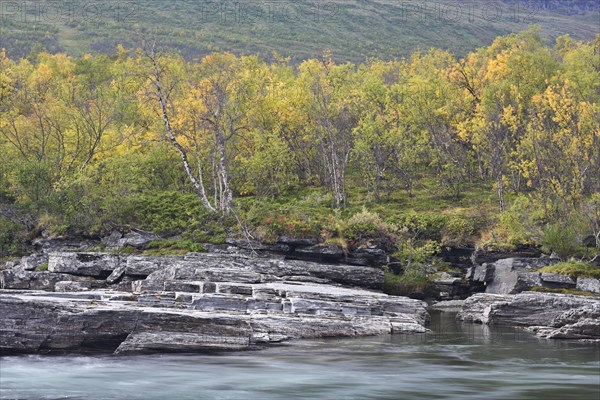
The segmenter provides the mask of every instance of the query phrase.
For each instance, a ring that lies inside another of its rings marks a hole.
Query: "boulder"
[[[472,256],[475,251],[474,247],[458,246],[453,247],[443,246],[439,255],[445,263],[446,262],[452,264],[453,267],[457,267],[461,269],[461,270],[465,270],[473,266]]]
[[[151,233],[137,231],[133,231],[124,235],[117,243],[118,248],[122,248],[128,246],[133,247],[139,249],[143,249],[151,242],[159,238],[155,235]]]
[[[304,247],[298,248],[294,251],[293,256],[303,259],[310,259],[319,261],[332,262],[339,262],[344,258],[345,254],[343,250],[339,246],[333,245],[318,245],[316,246]]]
[[[37,290],[54,291],[56,283],[63,281],[70,281],[78,279],[68,274],[59,274],[47,272],[25,271],[17,269],[0,271],[0,289],[23,290]]]
[[[467,274],[467,279],[477,282],[484,283],[488,283],[492,281],[494,277],[494,264],[483,263],[482,265],[478,265],[474,267],[470,268]]]
[[[107,276],[106,282],[111,285],[118,283],[122,280],[125,275],[127,268],[127,262],[119,262],[118,266],[114,269],[108,277]]]
[[[544,285],[540,273],[535,271],[545,266],[558,262],[558,260],[547,257],[539,258],[511,258],[499,260],[495,262],[491,265],[487,264],[484,271],[482,271],[477,274],[478,268],[475,268],[476,273],[472,276],[476,276],[479,280],[483,279],[487,282],[486,293],[497,294],[513,294],[529,290],[534,287]]]
[[[51,253],[49,257],[48,271],[55,273],[60,273],[83,276],[93,277],[99,279],[105,279],[110,276],[113,271],[118,268],[122,261],[122,257],[116,254],[96,253]]]
[[[100,288],[104,286],[99,281],[91,280],[81,280],[77,281],[61,281],[56,283],[54,290],[57,292],[84,292]]]
[[[513,258],[531,259],[535,259],[539,258],[543,255],[540,250],[536,248],[524,248],[514,251],[507,252],[491,251],[489,252],[483,249],[477,249],[472,253],[471,257],[471,261],[474,266],[480,265],[484,263],[492,264],[499,260]]]
[[[135,279],[142,279],[175,263],[182,258],[170,257],[155,257],[133,256],[129,256],[126,260],[126,264],[125,275]]]
[[[113,230],[109,235],[101,239],[101,241],[107,249],[111,250],[115,250],[119,249],[119,240],[123,238],[123,233],[117,230]]]
[[[558,294],[526,292],[514,295],[506,294],[476,294],[465,301],[462,309],[456,317],[461,320],[481,323],[525,327],[542,337],[557,338],[590,339],[600,339],[600,299],[583,296],[578,296]]]
[[[542,286],[546,287],[557,288],[576,288],[576,281],[571,278],[570,276],[552,273],[541,273],[540,277],[542,282]]]
[[[81,238],[79,239],[65,239],[60,237],[58,238],[42,238],[33,240],[32,244],[33,244],[37,252],[46,254],[62,252],[81,252],[99,245],[99,241]]]
[[[20,268],[26,271],[34,271],[44,264],[48,264],[48,255],[41,253],[34,253],[31,255],[22,257],[20,263]]]
[[[600,294],[600,281],[599,279],[579,277],[580,278],[577,278],[576,286],[577,290],[595,293]]]
[[[462,278],[451,275],[445,272],[439,273],[434,277],[433,282],[437,293],[436,298],[438,300],[450,300],[464,298],[467,293],[468,293],[469,289],[468,285],[464,284]]]
[[[381,266],[389,264],[389,258],[387,254],[383,249],[377,248],[364,248],[362,249],[358,249],[349,253],[344,261],[350,265],[369,266]]]

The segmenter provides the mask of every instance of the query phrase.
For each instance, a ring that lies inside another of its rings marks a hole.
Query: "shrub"
[[[478,247],[490,250],[510,251],[521,247],[535,245],[540,235],[540,228],[544,219],[540,206],[535,203],[535,201],[525,196],[518,196],[509,209],[501,213],[496,224],[488,231],[483,233]]]
[[[146,255],[184,255],[191,252],[204,252],[205,250],[201,244],[188,240],[165,239],[153,240],[148,244],[144,253]]]
[[[384,292],[387,294],[400,296],[423,297],[429,292],[433,285],[433,282],[429,276],[425,273],[420,271],[412,270],[400,275],[393,274],[393,273],[386,270],[384,284]]]
[[[474,235],[477,228],[477,220],[473,218],[467,218],[469,217],[455,215],[448,218],[442,231],[442,237],[441,241],[446,245],[460,245],[472,242],[472,236]]]
[[[423,240],[433,240],[437,241],[441,240],[441,234],[447,223],[449,216],[441,214],[420,213],[413,212],[401,215],[390,218],[390,222],[392,222],[408,234],[416,239]]]
[[[440,245],[438,242],[430,240],[422,242],[416,242],[411,239],[399,241],[396,252],[394,252],[392,256],[401,263],[406,266],[406,270],[413,268],[425,268],[425,266],[434,262],[434,255],[440,251]]]
[[[264,218],[257,229],[259,237],[266,242],[274,242],[278,237],[283,236],[294,238],[320,237],[321,225],[316,221],[310,218],[306,218],[299,214],[293,213],[288,214],[281,214]]]
[[[360,212],[355,214],[348,219],[343,230],[344,237],[350,240],[359,241],[366,239],[381,238],[393,238],[397,230],[396,225],[385,223],[377,213],[370,212],[365,208]]]
[[[559,257],[564,260],[571,256],[575,256],[581,254],[581,247],[577,239],[577,232],[570,226],[562,226],[559,224],[554,224],[552,225],[548,225],[544,230],[541,241],[543,252],[550,253],[554,252]]]
[[[26,227],[8,218],[0,217],[0,258],[8,256],[19,256],[23,254],[26,248],[27,234]]]
[[[191,225],[200,221],[205,217],[207,213],[197,196],[192,193],[184,193],[172,191],[154,193],[139,195],[133,202],[132,210],[134,219],[142,229],[164,234],[177,234],[189,229]]]

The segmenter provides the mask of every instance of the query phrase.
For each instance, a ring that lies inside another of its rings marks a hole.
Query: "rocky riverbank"
[[[89,243],[42,242],[39,252],[15,262],[7,262],[0,274],[0,354],[95,351],[121,353],[212,351],[249,349],[299,338],[344,337],[398,333],[427,333],[427,304],[423,301],[383,294],[384,270],[376,265],[388,260],[376,249],[366,249],[362,260],[355,254],[353,266],[334,259],[314,261],[316,254],[334,254],[334,250],[318,249],[311,241],[291,240],[273,245],[232,241],[226,245],[209,247],[210,253],[192,253],[185,256],[147,256],[83,251]],[[436,304],[434,308],[459,311],[458,317],[465,321],[523,327],[544,338],[563,339],[600,339],[600,286],[597,279],[579,278],[538,272],[538,268],[555,263],[555,259],[535,254],[506,254],[520,257],[501,258],[497,255],[446,249],[444,257],[461,272],[439,278],[436,282],[441,297],[456,300]],[[142,246],[152,238],[134,234],[107,240],[107,247]],[[537,286],[552,289],[576,289],[590,293],[591,297],[525,292]]]
[[[464,302],[457,316],[459,320],[481,323],[521,327],[543,338],[556,339],[577,339],[600,340],[600,299],[591,297],[557,294],[524,292],[516,295],[478,294],[471,297]]]
[[[27,271],[21,266],[1,272],[0,313],[0,354],[74,351],[78,352],[97,351],[121,353],[235,350],[256,348],[262,345],[301,338],[362,336],[395,333],[423,333],[428,319],[426,303],[418,300],[390,296],[374,291],[384,283],[382,269],[344,265],[330,265],[301,261],[268,260],[237,255],[209,254],[195,254],[182,257],[147,257],[94,253],[50,253],[47,271]]]

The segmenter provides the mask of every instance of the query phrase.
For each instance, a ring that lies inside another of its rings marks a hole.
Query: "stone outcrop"
[[[49,257],[48,271],[55,273],[61,273],[79,276],[86,276],[101,279],[106,279],[119,266],[122,261],[122,256],[114,254],[90,253],[51,253]]]
[[[48,263],[48,255],[41,253],[35,253],[28,256],[22,257],[20,261],[20,268],[26,271],[35,271],[43,265]]]
[[[25,290],[39,290],[54,291],[58,283],[63,282],[74,282],[72,281],[88,282],[91,287],[99,288],[105,286],[102,282],[88,279],[67,274],[57,273],[53,273],[45,271],[26,271],[17,268],[0,271],[0,289]]]
[[[426,332],[425,324],[428,317],[424,302],[403,298],[394,298],[374,292],[315,284],[296,285],[273,283],[245,286],[237,284],[219,284],[211,290],[204,290],[211,285],[195,285],[191,283],[172,282],[170,287],[157,287],[155,291],[146,291],[138,294],[103,291],[80,293],[0,293],[0,354],[63,351],[86,351],[101,350],[119,353],[142,352],[229,350],[251,349],[264,344],[300,338],[331,337]],[[166,289],[179,289],[191,291],[176,292],[158,291]]]
[[[600,340],[600,299],[591,297],[557,294],[525,292],[517,295],[478,294],[471,297],[465,301],[457,317],[461,320],[487,324],[515,326],[526,328],[541,337],[559,339],[591,339]]]
[[[497,251],[489,252],[482,249],[474,249],[471,255],[471,259],[472,265],[492,264],[499,260],[512,258],[525,259],[537,259],[541,258],[542,254],[540,250],[535,248],[525,248],[507,252]]]
[[[119,353],[232,350],[249,349],[271,343],[300,338],[330,337],[425,332],[428,316],[425,302],[401,297],[393,297],[366,289],[379,288],[383,282],[383,270],[376,268],[341,265],[329,265],[303,261],[281,260],[214,254],[193,254],[183,257],[145,257],[95,253],[52,253],[50,257],[48,272],[6,270],[1,276],[4,290],[0,291],[0,354],[75,351],[107,351]]]
[[[467,278],[474,282],[485,283],[485,292],[492,294],[514,294],[529,290],[536,286],[540,286],[554,288],[575,288],[575,281],[568,277],[561,275],[536,272],[541,268],[555,263],[559,260],[548,257],[542,257],[538,258],[513,258],[501,259],[493,263],[484,263],[471,268],[467,274]]]
[[[225,245],[208,245],[204,246],[212,253],[251,255],[273,258],[274,255],[287,259],[331,263],[341,263],[358,266],[383,266],[389,263],[388,253],[381,246],[374,244],[351,249],[346,251],[337,245],[320,243],[317,238],[291,238],[282,236],[278,238],[276,242],[271,244],[241,239],[227,239]]]
[[[579,277],[577,280],[576,285],[577,290],[600,294],[600,279],[588,278]]]

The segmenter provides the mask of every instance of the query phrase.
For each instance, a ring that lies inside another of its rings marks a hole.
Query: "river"
[[[257,399],[361,399],[397,400],[414,399],[542,399],[547,400],[600,399],[600,344],[542,340],[516,329],[508,328],[493,328],[455,322],[452,313],[434,313],[432,320],[433,333],[420,336],[389,336],[349,339],[306,340],[249,352],[203,355],[160,355],[125,357],[105,356],[25,356],[0,358],[0,399],[162,399],[229,399],[234,400]]]

